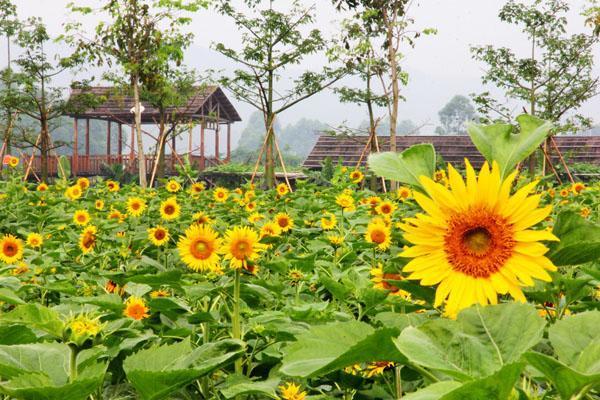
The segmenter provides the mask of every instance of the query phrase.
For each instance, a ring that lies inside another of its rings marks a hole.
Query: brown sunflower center
[[[169,204],[164,207],[164,213],[168,215],[174,214],[175,210],[175,207],[173,205]]]
[[[11,257],[15,256],[17,254],[18,250],[17,246],[12,243],[5,243],[3,247],[3,252],[6,256]]]
[[[155,231],[154,234],[155,239],[159,240],[163,240],[165,238],[166,234],[164,230],[160,229],[159,229]]]
[[[134,210],[139,210],[141,206],[140,203],[136,202],[134,202],[133,204],[132,202],[131,208]]]
[[[379,244],[383,243],[386,239],[386,235],[384,231],[379,229],[375,229],[377,230],[373,230],[370,235],[373,242]]]
[[[238,240],[232,247],[232,255],[236,258],[241,260],[246,258],[251,255],[252,251],[252,249],[251,244],[244,240]]]
[[[191,250],[192,255],[196,258],[203,260],[209,258],[212,253],[212,248],[209,243],[206,242],[201,240],[199,240],[194,243],[192,243]]]
[[[512,228],[505,219],[487,210],[477,209],[466,211],[451,218],[445,240],[445,251],[449,262],[454,270],[476,278],[486,278],[499,270],[511,256],[515,245],[514,234]]]

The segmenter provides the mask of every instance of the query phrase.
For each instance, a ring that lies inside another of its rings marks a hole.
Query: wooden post
[[[175,170],[174,165],[175,167],[175,161],[177,152],[176,147],[176,138],[174,134],[172,135],[171,152],[171,172],[173,173]]]
[[[188,130],[189,137],[188,144],[188,155],[191,162],[192,150],[192,137],[193,131],[192,133],[193,127],[191,120],[189,123]]]
[[[73,176],[77,176],[78,168],[78,119],[74,117],[74,132],[73,141],[72,162],[72,172]]]
[[[215,132],[215,158],[218,164],[219,160],[219,143],[220,123],[220,110],[218,106],[217,107],[216,127]]]
[[[132,172],[134,171],[135,159],[135,126],[133,123],[131,126],[131,131],[130,152],[130,167]]]
[[[204,170],[206,165],[205,158],[205,119],[201,120],[200,129],[200,151],[201,155],[200,170]]]
[[[120,122],[118,125],[118,142],[117,144],[118,158],[120,164],[122,161],[122,125]]]
[[[86,117],[85,136],[85,156],[86,154],[84,166],[83,169],[87,172],[84,174],[89,174],[90,170],[90,165],[89,167],[90,161],[90,119]]]
[[[107,121],[107,162],[111,163],[110,162],[111,148],[111,122],[109,121]]]
[[[227,124],[227,154],[226,161],[229,162],[230,162],[231,154],[231,125],[229,121]]]

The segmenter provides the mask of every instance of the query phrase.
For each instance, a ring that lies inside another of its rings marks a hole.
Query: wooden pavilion
[[[91,94],[97,96],[99,105],[67,116],[73,118],[73,150],[70,158],[72,174],[76,176],[93,176],[102,174],[101,165],[120,164],[132,172],[137,171],[138,161],[133,109],[134,103],[132,95],[125,95],[112,87],[94,87],[84,90],[78,89],[71,90],[71,100],[78,96]],[[174,134],[171,142],[166,144],[165,164],[167,173],[175,173],[175,164],[183,164],[182,156],[188,156],[192,164],[200,170],[229,161],[231,153],[231,125],[241,120],[240,116],[222,90],[217,86],[204,86],[196,88],[185,105],[167,109],[165,114],[169,117],[167,124],[177,123],[188,126],[188,152],[177,154]],[[99,120],[106,121],[106,154],[90,154],[90,120]],[[144,129],[145,124],[159,125],[160,111],[147,102],[142,101],[142,136],[149,137],[158,143],[158,137]],[[205,139],[206,131],[210,131],[214,136],[214,154],[208,155],[205,148]],[[147,172],[153,170],[156,154],[144,154]],[[57,171],[57,158],[50,158],[49,172],[54,175]],[[225,157],[221,158],[222,131],[226,132],[226,150]],[[193,147],[194,128],[198,128],[200,139],[200,146]],[[123,141],[123,127],[130,130],[129,144]],[[36,156],[33,161],[33,171],[39,170],[40,157]],[[85,121],[83,139],[80,132],[80,119]],[[111,147],[115,133],[117,138],[116,149]],[[80,147],[83,147],[83,154],[80,154]],[[85,146],[80,146],[82,139]],[[116,132],[112,131],[116,124]]]

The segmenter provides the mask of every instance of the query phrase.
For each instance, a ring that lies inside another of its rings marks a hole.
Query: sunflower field
[[[538,145],[539,124],[501,142],[482,126],[473,139],[489,161],[476,170],[467,161],[464,171],[451,167],[435,171],[435,154],[429,145],[417,145],[400,154],[382,153],[371,157],[368,171],[338,166],[329,186],[299,181],[293,191],[284,183],[271,190],[260,190],[249,184],[236,188],[213,187],[176,176],[148,190],[99,178],[60,179],[51,184],[23,182],[23,161],[12,159],[0,187],[0,393],[3,399],[55,400],[114,399],[516,399],[600,399],[600,183],[556,185],[552,179],[531,180],[515,167]],[[365,188],[365,174],[372,173],[401,182],[398,190],[376,193]]]

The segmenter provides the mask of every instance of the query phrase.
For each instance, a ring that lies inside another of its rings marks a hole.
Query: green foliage
[[[554,243],[548,256],[556,266],[584,264],[588,262],[600,259],[600,225],[594,223],[586,220],[576,213],[572,211],[566,211],[559,214],[553,229],[553,233],[560,239],[560,242]]]
[[[369,168],[377,175],[382,177],[418,187],[422,186],[419,180],[420,176],[432,177],[435,170],[435,150],[431,144],[414,145],[400,153],[385,152],[383,153],[370,154],[368,160]]]
[[[488,125],[468,124],[467,130],[474,144],[488,162],[497,161],[501,169],[501,177],[504,178],[513,171],[518,163],[522,161],[535,151],[546,138],[552,128],[552,124],[528,115],[520,115],[517,119],[520,128],[517,134],[513,125],[499,123]]]

